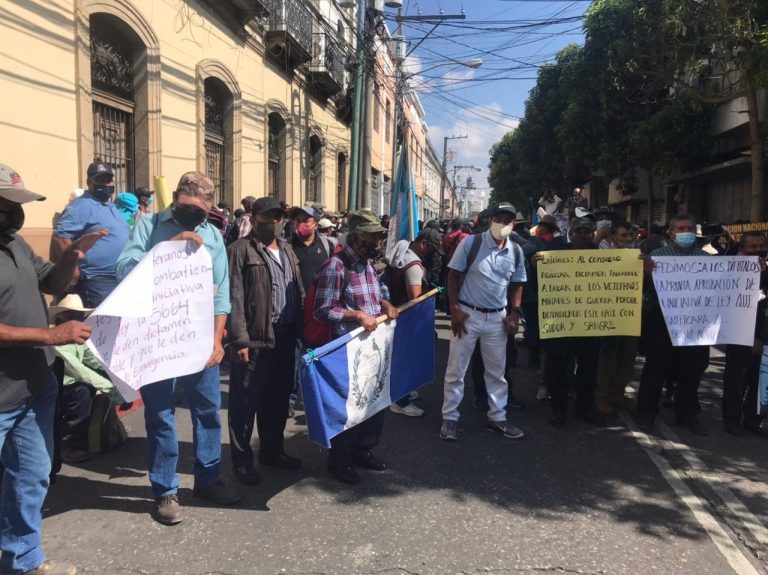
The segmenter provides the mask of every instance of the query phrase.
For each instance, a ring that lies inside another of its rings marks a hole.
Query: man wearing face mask
[[[298,260],[301,271],[301,277],[304,290],[308,291],[316,274],[324,262],[333,255],[335,248],[334,239],[318,232],[317,215],[313,207],[295,207],[291,213],[294,224],[294,230],[291,245]]]
[[[183,520],[177,494],[179,484],[176,469],[179,453],[174,416],[175,406],[175,387],[179,383],[184,389],[195,431],[194,495],[220,505],[235,504],[240,496],[220,480],[221,440],[220,403],[221,399],[219,365],[224,355],[222,343],[230,302],[229,275],[227,257],[223,239],[218,229],[206,220],[214,199],[214,187],[211,180],[200,172],[188,172],[182,176],[174,193],[172,205],[160,213],[142,218],[135,228],[117,263],[117,276],[121,281],[154,246],[162,242],[185,240],[199,249],[207,249],[212,259],[214,345],[204,371],[143,386],[140,391],[145,405],[145,422],[149,447],[149,477],[156,504],[153,517],[160,523],[174,525]]]
[[[602,249],[611,248],[611,230],[614,220],[617,216],[613,210],[607,206],[602,206],[594,213],[595,223],[595,231],[593,243]]]
[[[55,259],[65,248],[78,238],[100,229],[108,229],[108,235],[90,250],[80,264],[80,275],[76,290],[87,308],[97,308],[117,285],[116,272],[116,262],[130,234],[130,227],[112,201],[115,190],[113,169],[109,163],[97,160],[87,168],[87,191],[79,198],[70,204],[57,222],[51,242],[51,258]]]
[[[47,561],[41,547],[42,529],[42,506],[48,489],[54,440],[53,433],[58,387],[51,368],[55,358],[53,346],[75,343],[82,344],[90,337],[92,328],[78,321],[69,321],[49,329],[46,305],[39,292],[60,296],[78,274],[78,263],[90,249],[107,235],[106,230],[93,231],[75,240],[62,251],[55,266],[38,257],[19,234],[25,219],[23,204],[46,199],[26,189],[20,175],[8,166],[0,164],[0,447],[0,456],[2,527],[0,535],[0,572],[39,575],[73,575],[77,572],[74,566]]]
[[[154,195],[154,191],[149,190],[147,187],[137,187],[134,191],[134,195],[136,195],[138,199],[138,210],[134,216],[134,220],[137,222],[145,215],[151,212],[151,207],[153,203]]]
[[[637,419],[639,427],[644,431],[650,431],[659,408],[663,385],[669,374],[675,375],[677,383],[674,405],[677,424],[697,435],[707,435],[708,431],[699,420],[700,406],[698,398],[698,388],[709,361],[709,346],[693,346],[673,347],[652,280],[648,277],[645,283],[648,288],[646,295],[643,335],[646,361],[644,365],[637,397]],[[692,215],[681,213],[670,219],[668,232],[669,242],[664,246],[652,252],[650,261],[646,261],[646,271],[653,271],[652,258],[660,256],[710,256],[696,246],[696,221]]]
[[[379,282],[371,261],[380,255],[383,241],[387,231],[369,209],[350,213],[348,218],[349,232],[346,239],[345,249],[331,258],[318,272],[314,316],[319,321],[329,323],[334,337],[338,337],[360,326],[373,332],[377,327],[376,318],[385,313],[389,319],[397,319],[397,309],[389,302],[382,299]],[[329,472],[345,484],[356,484],[360,482],[360,477],[354,468],[359,467],[375,471],[386,470],[385,462],[373,455],[371,451],[379,442],[383,427],[384,409],[372,417],[334,437],[331,441],[328,464]]]
[[[726,352],[722,406],[722,416],[725,431],[733,435],[740,436],[746,431],[768,437],[768,432],[760,427],[765,414],[758,414],[758,387],[764,336],[768,327],[766,316],[768,301],[765,296],[768,285],[768,269],[766,265],[766,256],[768,252],[768,239],[762,232],[750,231],[742,234],[738,246],[738,256],[759,256],[761,269],[760,286],[762,299],[758,302],[754,346],[727,345]]]
[[[230,320],[230,348],[233,352],[228,419],[232,461],[235,475],[240,482],[247,485],[256,485],[261,480],[255,468],[250,444],[255,418],[259,439],[259,465],[292,470],[300,468],[301,461],[284,453],[283,435],[288,415],[289,397],[294,385],[296,347],[302,315],[303,288],[299,263],[290,245],[282,239],[283,212],[277,200],[271,197],[256,199],[252,207],[252,230],[250,236],[237,241],[228,247],[232,309]]]
[[[463,240],[450,262],[447,288],[453,336],[451,340],[447,369],[444,381],[443,419],[440,434],[441,439],[452,441],[458,440],[457,427],[460,406],[464,391],[464,378],[476,345],[479,340],[485,371],[484,376],[489,404],[487,429],[508,438],[517,439],[524,437],[523,431],[508,423],[506,417],[508,394],[508,384],[505,378],[507,338],[518,331],[521,309],[522,287],[526,279],[523,250],[510,240],[516,213],[515,207],[508,203],[501,203],[492,210],[489,230]]]

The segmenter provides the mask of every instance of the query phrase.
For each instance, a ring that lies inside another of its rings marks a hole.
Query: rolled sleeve
[[[116,266],[116,275],[118,282],[125,278],[151,248],[149,243],[154,225],[155,217],[143,217],[133,229],[125,246],[118,259]]]
[[[342,299],[343,295],[341,292],[344,281],[343,273],[339,269],[339,265],[344,265],[339,261],[334,260],[331,264],[322,269],[317,278],[317,286],[313,314],[316,320],[331,323],[337,323],[343,321],[345,309],[342,305]]]

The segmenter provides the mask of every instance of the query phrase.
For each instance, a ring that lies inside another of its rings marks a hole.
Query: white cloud
[[[518,121],[503,115],[502,107],[495,103],[484,106],[470,106],[458,109],[450,124],[429,117],[429,102],[426,102],[426,119],[429,126],[429,136],[439,155],[443,152],[443,137],[468,135],[466,139],[449,140],[448,149],[455,152],[454,161],[448,164],[448,178],[453,176],[453,165],[474,166],[481,168],[481,171],[457,170],[457,185],[460,177],[462,182],[471,174],[477,188],[488,188],[488,164],[490,159],[489,152],[491,146],[501,140],[504,134],[518,126]]]

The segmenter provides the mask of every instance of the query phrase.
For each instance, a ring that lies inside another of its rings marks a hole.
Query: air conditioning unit
[[[384,5],[389,8],[398,8],[396,9],[402,8],[403,3],[402,0],[385,0]]]

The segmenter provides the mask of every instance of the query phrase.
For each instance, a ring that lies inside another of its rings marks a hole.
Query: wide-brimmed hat
[[[68,294],[57,303],[48,309],[48,317],[50,323],[55,323],[56,318],[62,313],[66,311],[73,311],[82,312],[87,315],[94,309],[92,308],[85,308],[83,302],[79,295],[75,294]]]
[[[539,220],[538,224],[539,226],[543,224],[552,227],[555,231],[560,232],[560,229],[554,216],[550,215],[543,215]]]

